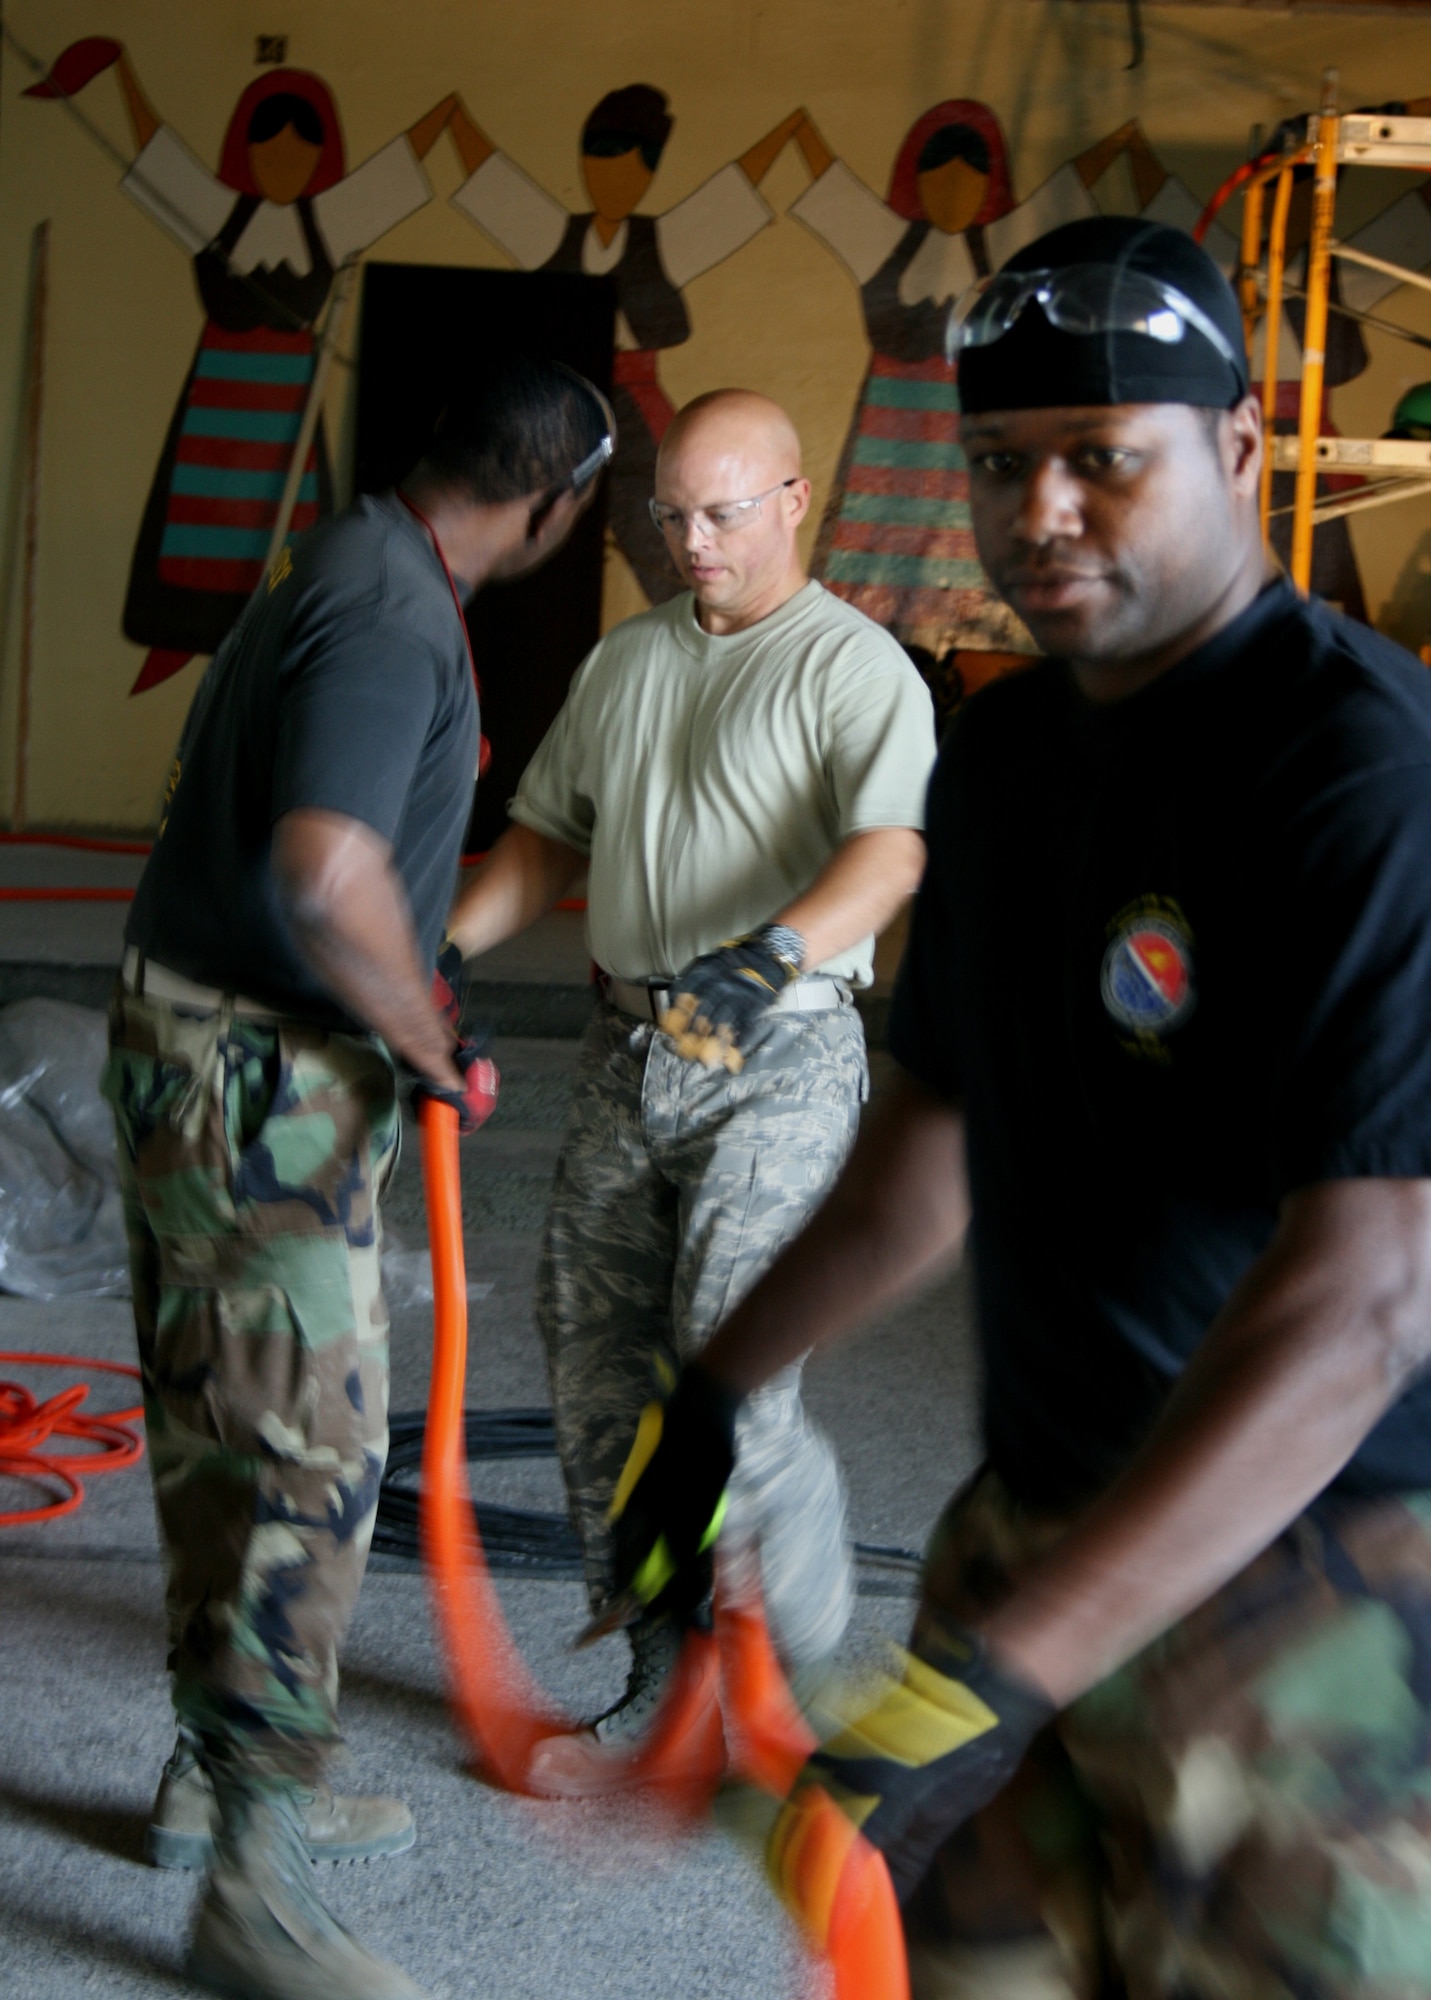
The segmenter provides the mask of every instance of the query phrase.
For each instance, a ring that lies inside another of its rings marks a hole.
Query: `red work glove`
[[[460,1034],[464,970],[464,962],[460,948],[450,937],[444,936],[437,957],[432,989],[432,998],[435,1009],[445,1018],[456,1033]]]
[[[443,1088],[429,1079],[419,1078],[411,1092],[415,1107],[426,1100],[448,1105],[458,1113],[460,1135],[466,1137],[480,1129],[496,1107],[500,1084],[499,1072],[494,1062],[483,1053],[487,1042],[483,1039],[459,1042],[453,1053],[453,1061],[465,1077],[462,1091]]]

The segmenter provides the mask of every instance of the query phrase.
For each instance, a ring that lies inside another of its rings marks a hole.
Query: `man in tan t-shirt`
[[[661,444],[652,512],[686,592],[608,633],[588,658],[518,787],[511,827],[454,908],[448,931],[465,959],[478,955],[542,915],[587,868],[590,947],[603,976],[601,1001],[588,1031],[549,1210],[536,1305],[551,1372],[560,1454],[596,1610],[610,1597],[608,1509],[643,1406],[706,1339],[823,1198],[851,1145],[869,1083],[863,1033],[850,988],[871,983],[873,939],[917,886],[923,869],[922,802],[935,748],[930,698],[905,653],[883,629],[806,577],[796,540],[811,501],[794,426],[776,404],[752,393],[722,390],[682,410]],[[788,1665],[809,1665],[834,1649],[852,1596],[842,1485],[831,1449],[805,1420],[794,1366],[741,1411],[724,1538],[758,1548],[771,1630]],[[593,1725],[600,1741],[627,1741],[648,1719],[679,1645],[679,1617],[657,1610],[631,1627],[634,1661],[625,1697]],[[682,994],[694,994],[701,1035],[674,1039],[657,1025]]]

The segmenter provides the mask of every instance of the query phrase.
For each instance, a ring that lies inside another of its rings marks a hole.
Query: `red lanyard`
[[[480,707],[482,690],[462,603],[453,575],[437,536],[430,522],[420,509],[398,488],[397,497],[425,530],[447,580],[467,648],[474,686]],[[485,775],[491,759],[491,745],[484,732],[479,738],[479,776]]]
[[[480,701],[481,687],[461,599],[451,570],[434,529],[424,513],[399,489],[396,494],[400,501],[419,522],[427,534],[447,580],[467,648],[475,686]]]

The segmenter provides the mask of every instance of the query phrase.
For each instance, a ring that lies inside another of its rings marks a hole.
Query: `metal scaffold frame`
[[[1264,539],[1268,536],[1274,471],[1295,473],[1290,564],[1292,579],[1305,592],[1310,586],[1314,529],[1318,523],[1431,492],[1431,444],[1412,440],[1333,437],[1322,434],[1326,339],[1333,258],[1378,270],[1416,288],[1431,291],[1431,277],[1343,244],[1335,236],[1335,209],[1339,169],[1350,166],[1400,167],[1431,175],[1431,118],[1337,111],[1337,72],[1329,69],[1324,79],[1322,102],[1300,147],[1256,160],[1233,175],[1211,200],[1196,232],[1200,239],[1224,202],[1240,190],[1243,204],[1238,290],[1249,354],[1259,322],[1265,323],[1262,404],[1268,443],[1262,470],[1260,513]],[[1279,334],[1284,300],[1288,296],[1286,239],[1295,171],[1306,166],[1313,170],[1312,210],[1307,248],[1298,426],[1296,436],[1275,437]],[[1317,475],[1332,472],[1359,474],[1369,483],[1356,493],[1317,498]],[[1413,330],[1359,313],[1353,316],[1419,345],[1431,344]],[[1263,225],[1269,187],[1272,201],[1264,258]]]

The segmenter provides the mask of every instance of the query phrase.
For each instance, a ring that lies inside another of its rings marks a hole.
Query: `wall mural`
[[[591,210],[574,214],[527,176],[459,106],[452,131],[469,176],[452,202],[523,269],[610,276],[616,285],[618,315],[612,398],[619,431],[608,502],[611,532],[650,602],[665,601],[681,588],[648,510],[658,445],[675,411],[659,379],[658,353],[688,341],[692,330],[682,290],[691,280],[729,258],[775,219],[757,188],[806,114],[798,110],[674,207],[655,215],[636,212],[653,182],[674,123],[665,92],[637,82],[605,95],[586,118],[579,141],[580,167]]]
[[[1138,213],[1191,230],[1203,202],[1163,166],[1137,121],[1129,121],[1063,165],[1020,201],[998,112],[978,100],[951,98],[931,106],[901,139],[883,197],[846,166],[807,112],[799,108],[671,208],[643,210],[675,123],[665,91],[642,81],[606,93],[583,122],[578,155],[589,208],[573,214],[496,145],[454,93],[350,173],[332,92],[311,72],[275,68],[242,92],[212,172],[151,108],[121,43],[93,36],[68,46],[29,97],[70,96],[113,71],[137,148],[123,191],[190,254],[206,319],[156,469],[137,538],[122,621],[126,636],[150,649],[132,692],[156,685],[219,643],[260,575],[314,370],[314,329],[338,270],[432,198],[422,161],[447,129],[466,174],[451,203],[522,269],[610,276],[619,307],[612,393],[621,433],[610,493],[610,531],[650,602],[664,601],[680,587],[647,510],[658,444],[675,411],[659,377],[659,354],[691,337],[684,287],[736,253],[776,219],[759,186],[787,143],[796,145],[811,179],[788,213],[832,252],[857,286],[870,357],[819,529],[812,568],[828,587],[895,631],[928,678],[941,711],[1033,652],[1028,635],[990,590],[973,549],[955,370],[943,361],[943,329],[951,301],[1045,229],[1126,201],[1104,177],[1121,159]],[[1361,321],[1400,281],[1386,273],[1350,264],[1336,272],[1327,390],[1353,380],[1368,365]],[[1431,180],[1400,196],[1349,239],[1353,246],[1412,269],[1431,268]],[[1312,586],[1356,616],[1367,615],[1346,522],[1319,529]],[[1301,305],[1290,297],[1279,333],[1278,429],[1295,427]],[[305,465],[293,527],[301,531],[332,504],[328,460],[320,425]],[[1207,246],[1229,272],[1239,253],[1234,236],[1215,223]],[[1305,242],[1308,189],[1298,184],[1288,250]],[[1431,98],[1376,108],[1427,116]]]
[[[70,45],[28,95],[53,98],[74,94],[111,69],[118,79],[137,153],[121,188],[191,256],[205,319],[193,364],[180,393],[141,520],[123,614],[124,635],[150,650],[131,691],[137,694],[171,677],[195,655],[213,653],[260,577],[314,368],[314,325],[331,291],[336,270],[432,198],[421,162],[445,127],[456,102],[450,97],[352,172],[346,172],[341,126],[331,91],[317,75],[285,67],[266,72],[242,93],[230,119],[215,173],[152,110],[121,43],[95,36]],[[328,457],[320,425],[307,458],[292,526],[300,531],[332,505]]]
[[[1124,158],[1138,213],[1192,231],[1204,203],[1163,165],[1138,122],[1130,120],[1057,170],[1020,204],[1015,198],[1006,145],[996,112],[975,100],[946,100],[917,119],[899,148],[884,201],[847,169],[808,120],[795,134],[814,180],[789,211],[838,256],[858,285],[872,355],[820,528],[812,567],[827,585],[897,633],[929,682],[942,717],[987,679],[1019,666],[1033,650],[1031,639],[989,587],[974,552],[967,497],[967,469],[958,442],[957,372],[942,360],[942,333],[950,305],[965,289],[1047,228],[1107,209],[1105,175]],[[1398,287],[1396,276],[1348,263],[1334,267],[1326,392],[1359,376],[1369,361],[1359,319]],[[1421,181],[1346,239],[1350,246],[1415,270],[1431,267],[1431,181]],[[1313,588],[1354,616],[1367,618],[1348,523],[1337,518],[1317,530]],[[1277,430],[1296,430],[1303,306],[1292,297],[1279,332]],[[1288,237],[1288,287],[1301,284],[1310,212],[1310,171],[1298,175]],[[1206,247],[1231,276],[1241,253],[1237,238],[1215,223]],[[1285,559],[1290,547],[1290,519],[1274,515],[1271,540]],[[1419,99],[1376,108],[1411,115],[1431,114],[1431,100]],[[1292,475],[1276,475],[1272,504],[1290,507]],[[1254,386],[1260,394],[1263,339],[1253,354]],[[1326,479],[1327,489],[1357,486],[1361,481],[1343,476]],[[1321,429],[1336,434],[1325,401]]]
[[[1059,168],[1022,201],[1016,199],[1005,137],[994,109],[976,100],[949,99],[924,112],[901,141],[883,201],[847,168],[810,124],[796,135],[815,179],[789,211],[831,249],[858,284],[871,358],[819,532],[813,569],[832,589],[896,632],[930,681],[941,715],[990,677],[1019,665],[1035,650],[1026,630],[992,590],[976,558],[970,521],[966,464],[958,440],[957,370],[943,360],[944,329],[952,302],[1033,238],[1061,224],[1101,212],[1092,192],[1120,157],[1127,157],[1136,200],[1144,212],[1168,180],[1136,121],[1130,121]],[[1189,194],[1181,221],[1188,225],[1199,210]]]

